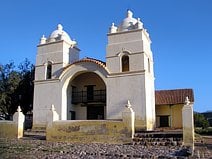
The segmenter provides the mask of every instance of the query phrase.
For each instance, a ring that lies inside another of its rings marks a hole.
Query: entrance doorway
[[[87,106],[87,119],[90,120],[101,120],[102,119],[103,121],[104,117],[104,106],[97,106],[93,105],[91,106]]]
[[[78,75],[70,81],[70,82],[67,89],[67,119],[72,120],[99,120],[97,119],[104,120],[106,117],[106,86],[104,82],[100,76],[95,73],[91,72],[85,72]]]

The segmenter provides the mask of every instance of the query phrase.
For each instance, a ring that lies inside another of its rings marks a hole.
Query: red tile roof
[[[174,90],[159,90],[155,91],[155,101],[156,105],[174,104],[181,104],[185,103],[185,99],[188,95],[188,97],[190,101],[190,102],[194,102],[194,97],[193,90],[191,89],[176,89]]]
[[[64,67],[63,71],[64,71],[71,66],[75,64],[86,62],[91,62],[96,64],[106,69],[108,69],[106,67],[106,63],[102,61],[92,58],[85,57],[87,58],[84,58],[74,62],[73,63],[68,65],[69,66]]]
[[[80,60],[74,62],[71,64],[75,64],[83,62],[92,62],[97,64],[105,68],[106,67],[106,63],[102,61],[92,58],[87,57],[85,58],[84,58]]]

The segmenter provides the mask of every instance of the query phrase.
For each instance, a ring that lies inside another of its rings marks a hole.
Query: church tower
[[[45,38],[43,34],[43,36],[40,41],[40,43],[37,48],[38,48],[36,59],[36,65],[35,80],[40,80],[57,79],[60,74],[62,70],[62,68],[73,62],[77,60],[79,60],[79,51],[80,51],[76,46],[76,41],[71,40],[70,36],[64,31],[62,25],[58,23],[57,29],[50,34],[49,38]]]
[[[151,48],[151,41],[148,32],[144,28],[140,18],[134,19],[132,11],[128,10],[126,17],[121,23],[118,27],[113,23],[109,30],[108,36],[108,40],[106,58],[106,65],[111,74],[108,76],[107,89],[107,119],[114,119],[121,118],[121,113],[124,108],[122,107],[127,103],[128,99],[131,103],[136,116],[135,126],[137,130],[150,130],[154,129],[155,125],[155,98],[154,79],[153,62],[153,58]]]
[[[75,61],[79,60],[79,50],[76,41],[72,40],[68,34],[64,31],[62,25],[58,23],[57,29],[52,32],[48,38],[42,37],[38,46],[37,47],[36,63],[35,70],[34,92],[33,115],[33,128],[40,127],[46,127],[47,119],[47,113],[50,108],[54,104],[57,111],[61,114],[65,114],[65,115],[61,116],[60,115],[60,119],[66,119],[66,115],[65,111],[65,110],[61,108],[61,103],[59,99],[61,95],[59,85],[59,78],[64,68]]]

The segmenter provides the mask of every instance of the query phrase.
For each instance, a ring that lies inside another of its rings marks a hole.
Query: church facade
[[[175,112],[181,114],[182,105],[184,102],[185,97],[189,96],[189,98],[193,103],[193,91],[190,89],[186,89],[163,91],[155,91],[154,80],[154,76],[153,57],[151,49],[151,42],[150,37],[146,29],[144,28],[140,18],[135,19],[132,12],[128,9],[126,17],[123,20],[120,25],[116,26],[112,24],[107,35],[108,41],[106,52],[106,62],[91,58],[79,59],[80,50],[77,45],[77,42],[71,39],[69,35],[64,31],[62,25],[58,25],[56,30],[52,32],[48,38],[42,37],[37,48],[34,88],[33,119],[33,127],[46,127],[48,119],[48,110],[54,105],[56,111],[59,115],[59,120],[121,120],[123,111],[129,99],[135,114],[135,128],[138,130],[152,130],[156,127],[182,127],[182,123],[174,118]],[[182,118],[179,114],[177,118]]]

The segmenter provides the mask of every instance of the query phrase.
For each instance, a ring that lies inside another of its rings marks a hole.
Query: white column
[[[24,125],[25,117],[21,110],[20,106],[19,105],[17,111],[13,116],[13,120],[17,125],[17,138],[19,138],[23,137],[24,129]]]
[[[182,110],[183,127],[183,145],[191,147],[193,150],[194,148],[194,128],[193,111],[193,103],[190,103],[189,99],[187,96],[185,102],[183,109]]]
[[[129,100],[128,99],[128,104],[124,107],[126,107],[122,113],[122,117],[123,121],[126,125],[128,129],[128,131],[129,129],[131,133],[131,137],[134,138],[135,130],[135,112],[133,110]]]
[[[53,121],[55,121],[59,120],[59,116],[55,109],[54,105],[52,105],[50,110],[48,111],[47,118],[47,122],[48,126],[50,123],[51,125]]]

